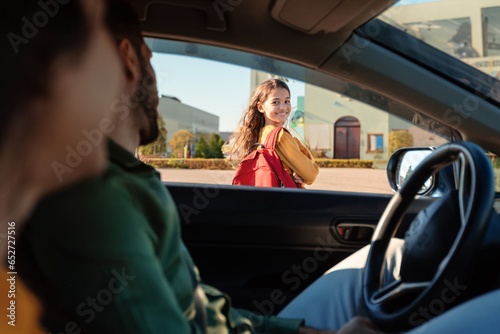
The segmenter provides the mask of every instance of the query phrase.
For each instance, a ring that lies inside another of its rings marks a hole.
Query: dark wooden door
[[[334,149],[334,159],[360,159],[360,123],[356,118],[352,117],[344,117],[335,122]]]

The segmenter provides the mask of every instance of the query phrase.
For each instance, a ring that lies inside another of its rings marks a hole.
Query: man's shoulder
[[[58,231],[58,235],[68,238],[77,245],[80,238],[87,240],[91,238],[96,245],[105,245],[115,239],[126,240],[148,226],[148,221],[145,213],[137,202],[140,201],[135,194],[126,173],[110,165],[104,174],[96,178],[83,181],[79,183],[45,197],[38,205],[28,223],[34,234],[43,240],[53,240],[54,238],[49,231]],[[119,234],[126,234],[126,237],[118,238]],[[115,244],[120,241],[111,242]]]
[[[132,181],[131,175],[112,162],[109,162],[105,171],[99,176],[83,180],[60,190],[52,195],[52,197],[60,197],[60,198],[72,196],[77,196],[81,195],[85,199],[89,199],[86,194],[91,193],[96,194],[104,192],[104,193],[117,191],[124,187],[126,183]]]
[[[40,201],[31,219],[41,221],[41,225],[60,226],[70,221],[70,225],[87,225],[102,224],[104,220],[108,226],[123,224],[132,218],[137,220],[144,215],[143,208],[146,202],[160,206],[158,194],[162,185],[154,170],[143,164],[115,144],[115,148],[110,150],[110,159],[106,170],[100,176],[84,180],[48,195]]]
[[[132,196],[129,191],[132,180],[128,174],[112,163],[109,164],[105,172],[100,176],[84,180],[69,186],[50,194],[42,199],[37,206],[34,216],[48,214],[54,217],[54,212],[58,212],[62,216],[70,214],[78,215],[83,213],[87,216],[102,214],[104,208],[107,211],[117,206],[124,207],[132,201]]]
[[[133,160],[122,162],[111,159],[105,172],[98,177],[82,181],[45,197],[38,205],[27,226],[26,232],[35,238],[33,242],[37,244],[40,249],[47,249],[46,244],[54,244],[54,248],[70,250],[77,253],[84,252],[93,256],[101,253],[103,249],[109,254],[119,255],[125,253],[143,254],[151,249],[151,240],[155,240],[157,232],[153,223],[161,225],[165,223],[165,208],[167,204],[162,202],[157,190],[153,190],[155,184],[162,188],[161,183],[154,173],[148,172]],[[163,225],[157,230],[165,229]]]

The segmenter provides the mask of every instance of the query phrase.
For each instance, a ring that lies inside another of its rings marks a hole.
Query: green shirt
[[[160,181],[159,175],[153,168],[142,163],[127,151],[110,141],[110,161],[108,169],[101,177],[85,181],[47,197],[39,205],[23,232],[20,242],[21,253],[19,261],[22,265],[19,272],[39,297],[44,305],[43,321],[46,327],[54,333],[114,333],[202,333],[195,318],[196,312],[193,300],[193,277],[194,264],[181,239],[179,216],[173,200]],[[302,321],[280,319],[276,317],[255,315],[247,311],[233,309],[228,299],[224,294],[210,286],[202,285],[206,295],[204,301],[207,313],[207,334],[224,333],[296,333]]]

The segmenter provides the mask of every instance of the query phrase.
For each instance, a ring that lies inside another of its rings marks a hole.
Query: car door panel
[[[369,243],[370,236],[366,236],[367,231],[373,231],[391,196],[385,195],[314,190],[267,188],[207,184],[169,183],[164,183],[176,202],[181,217],[183,238],[200,271],[203,281],[229,294],[235,306],[254,310],[263,313],[259,306],[274,295],[276,302],[269,304],[267,313],[276,313],[290,300],[323,273],[349,255]],[[406,227],[418,211],[426,207],[433,199],[422,198],[414,202],[403,222]],[[340,233],[339,227],[344,229],[367,227],[361,234],[363,239],[344,239]]]

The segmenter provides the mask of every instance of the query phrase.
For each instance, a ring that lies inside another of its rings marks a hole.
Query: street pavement
[[[321,168],[316,181],[311,185],[305,187],[308,189],[329,190],[340,191],[359,192],[389,194],[394,194],[389,185],[385,169],[349,168]],[[160,172],[162,181],[196,183],[219,184],[231,184],[235,171],[233,170],[205,170],[183,169],[165,169],[157,169]]]

